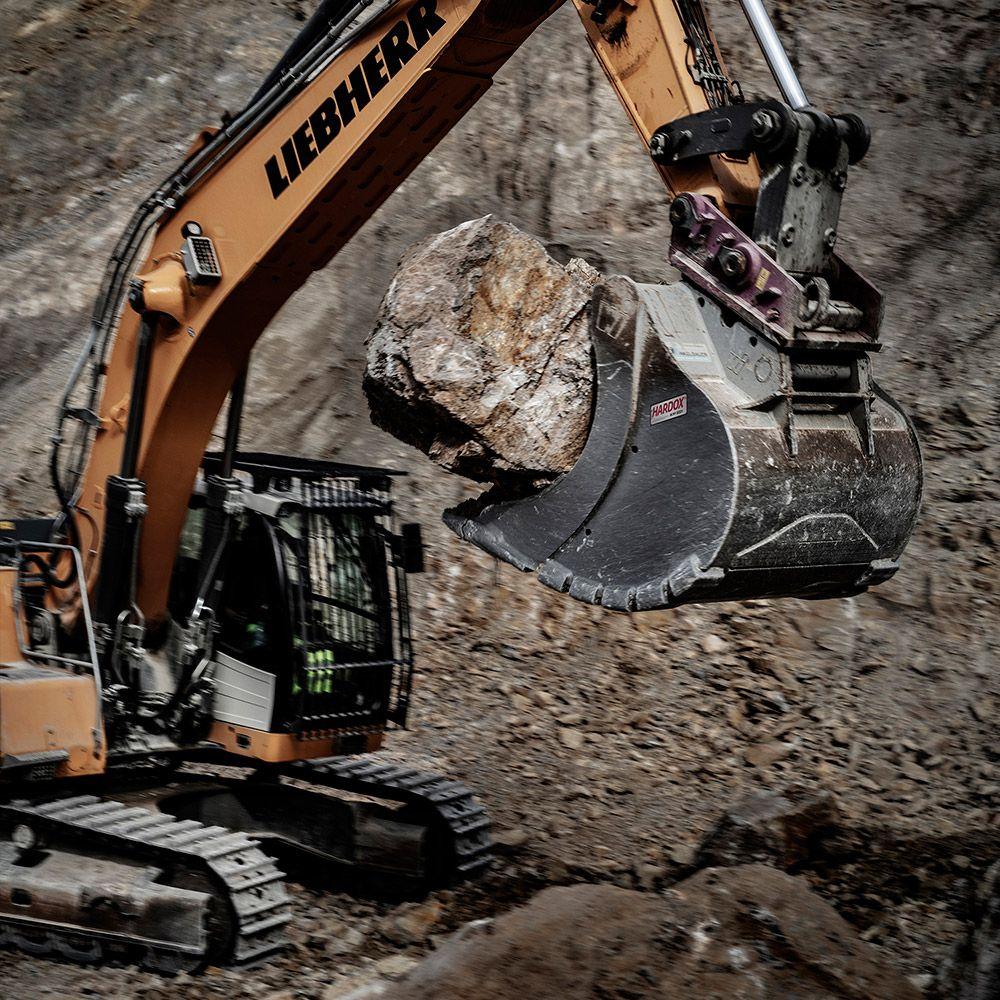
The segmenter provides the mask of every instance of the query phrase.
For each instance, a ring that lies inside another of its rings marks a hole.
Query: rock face
[[[525,996],[537,1000],[589,1000],[593,998],[696,998],[703,1000],[758,1000],[789,996],[802,1000],[916,1000],[921,994],[901,976],[881,965],[875,951],[860,940],[842,918],[798,880],[765,866],[704,870],[661,897],[608,886],[589,885],[545,890],[526,907],[503,916],[486,928],[442,947],[392,993],[396,1000],[495,1000]]]
[[[599,272],[579,259],[561,267],[540,243],[509,224],[490,216],[461,225],[418,244],[405,255],[384,299],[369,344],[364,385],[375,424],[422,450],[443,468],[480,481],[548,480],[571,468],[585,443],[591,415],[592,373],[587,313],[591,291]]]
[[[1000,996],[1000,862],[996,862],[988,871],[976,894],[973,924],[965,940],[959,944],[942,968],[939,983],[941,995],[952,996],[957,1000],[994,1000]]]

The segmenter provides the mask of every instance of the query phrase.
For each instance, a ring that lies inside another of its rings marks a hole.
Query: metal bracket
[[[710,200],[701,195],[683,194],[676,199],[671,209],[673,229],[669,260],[693,283],[756,329],[780,343],[794,338],[796,325],[802,306],[802,289],[795,279],[718,210]]]
[[[818,274],[824,270],[837,243],[840,212],[847,179],[849,152],[846,143],[835,139],[830,150],[817,148],[827,146],[817,120],[802,113],[793,146],[787,154],[770,162],[764,161],[754,226],[754,240],[784,267],[793,273]]]
[[[802,285],[774,255],[770,255],[726,217],[708,197],[687,193],[677,197],[670,210],[673,229],[669,260],[696,286],[764,334],[780,342],[795,339],[804,347],[833,349],[851,347],[876,352],[883,307],[881,293],[846,262],[832,253],[823,273]]]
[[[148,508],[144,485],[141,481],[136,480],[133,485],[129,485],[128,498],[124,505],[124,513],[129,519],[137,521],[142,520],[148,514]]]
[[[821,274],[828,266],[838,238],[837,227],[850,164],[858,162],[870,147],[870,133],[860,118],[851,114],[834,118],[812,109],[797,111],[777,100],[713,109],[682,118],[658,128],[649,142],[652,159],[663,166],[674,166],[714,155],[757,156],[762,170],[753,233],[754,241],[785,269],[795,274]]]
[[[650,139],[650,152],[655,162],[665,166],[676,165],[705,156],[724,154],[746,157],[754,153],[776,156],[793,144],[797,136],[798,126],[794,112],[778,100],[730,105],[686,116],[661,126]]]

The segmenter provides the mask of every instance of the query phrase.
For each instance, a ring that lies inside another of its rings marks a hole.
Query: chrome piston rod
[[[792,108],[799,110],[809,106],[809,101],[776,31],[766,8],[762,0],[740,0],[741,5],[785,100]]]

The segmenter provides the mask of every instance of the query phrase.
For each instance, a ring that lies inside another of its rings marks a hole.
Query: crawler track
[[[28,828],[46,847],[78,857],[82,869],[102,858],[172,873],[164,882],[164,901],[153,899],[154,906],[167,907],[171,881],[183,888],[195,887],[212,895],[212,909],[198,943],[149,933],[148,920],[141,934],[129,930],[138,921],[125,893],[113,902],[122,912],[114,927],[80,918],[110,896],[97,895],[88,903],[88,893],[100,893],[101,886],[79,890],[61,919],[51,897],[42,908],[16,905],[0,881],[0,942],[34,952],[56,954],[77,960],[100,961],[123,957],[162,972],[196,971],[208,962],[245,965],[262,959],[283,947],[283,927],[291,919],[287,894],[275,863],[246,835],[188,820],[179,821],[162,813],[88,795],[53,799],[0,803],[0,831],[9,855],[15,849],[8,838],[17,827]],[[18,876],[9,861],[0,864],[4,882]],[[156,879],[150,891],[155,895]]]
[[[155,795],[145,800],[125,792],[122,799],[83,795],[0,802],[0,945],[87,962],[127,960],[161,972],[196,971],[208,964],[246,965],[264,959],[284,946],[284,927],[292,917],[281,873],[252,835],[159,811]],[[308,784],[402,804],[408,818],[429,830],[432,849],[424,875],[429,884],[448,884],[479,875],[490,863],[492,845],[488,815],[463,783],[403,766],[360,757],[297,762],[280,768],[281,774]],[[45,849],[34,853],[46,859],[33,875],[31,839]]]
[[[317,785],[391,801],[402,802],[420,812],[437,837],[441,838],[440,867],[436,881],[451,882],[473,877],[489,867],[492,854],[489,817],[484,807],[475,800],[470,789],[462,783],[440,775],[419,771],[402,765],[380,762],[366,756],[351,758],[331,758],[297,762],[283,769],[284,774]]]

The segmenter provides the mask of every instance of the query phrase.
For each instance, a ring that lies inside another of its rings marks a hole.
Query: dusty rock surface
[[[496,217],[486,217],[437,235],[408,250],[385,295],[368,347],[364,385],[375,423],[404,442],[417,447],[443,468],[473,479],[497,482],[548,480],[572,468],[586,440],[590,423],[593,379],[588,326],[588,305],[598,272],[584,261],[575,258],[563,267],[547,253],[542,243]]]
[[[986,873],[979,885],[975,887],[970,909],[968,931],[942,966],[938,980],[942,994],[954,992],[957,1000],[989,1000],[1000,995],[1000,861]]]
[[[388,755],[456,775],[481,791],[505,842],[499,864],[485,883],[433,895],[443,911],[427,942],[398,944],[397,905],[296,887],[291,952],[252,973],[214,969],[199,980],[167,980],[131,969],[90,969],[0,953],[3,992],[15,998],[141,997],[145,1000],[330,1000],[349,983],[382,981],[377,964],[396,957],[420,959],[442,935],[520,904],[544,886],[586,881],[658,890],[689,871],[703,837],[728,807],[750,794],[797,785],[834,792],[854,847],[837,857],[810,861],[801,874],[886,961],[925,988],[970,922],[969,897],[1000,853],[998,513],[997,358],[1000,308],[994,241],[1000,222],[995,1],[771,0],[769,5],[815,103],[862,113],[875,129],[875,146],[848,188],[842,246],[885,291],[889,303],[878,377],[917,418],[927,465],[928,488],[918,534],[901,574],[886,588],[852,601],[698,607],[631,619],[575,605],[457,541],[438,521],[439,511],[478,491],[371,426],[363,393],[364,339],[402,253],[417,241],[491,212],[537,237],[558,262],[580,256],[601,272],[665,281],[669,228],[664,194],[567,9],[555,17],[502,72],[493,90],[330,267],[316,275],[275,321],[257,352],[245,432],[248,446],[412,468],[400,494],[400,515],[423,521],[430,546],[427,575],[412,580],[418,664],[412,729],[391,739]],[[297,0],[147,3],[143,0],[5,0],[0,10],[0,503],[3,513],[51,510],[45,466],[51,417],[111,246],[130,211],[181,156],[197,126],[240,107],[313,6]],[[766,88],[736,4],[716,4],[719,35],[750,95]]]
[[[526,996],[537,1000],[581,1000],[691,997],[700,1000],[752,1000],[795,997],[799,1000],[918,1000],[921,993],[898,973],[883,964],[876,952],[802,882],[763,865],[705,870],[660,895],[594,885],[547,889],[528,905],[444,946],[390,993],[397,1000],[498,1000]]]

